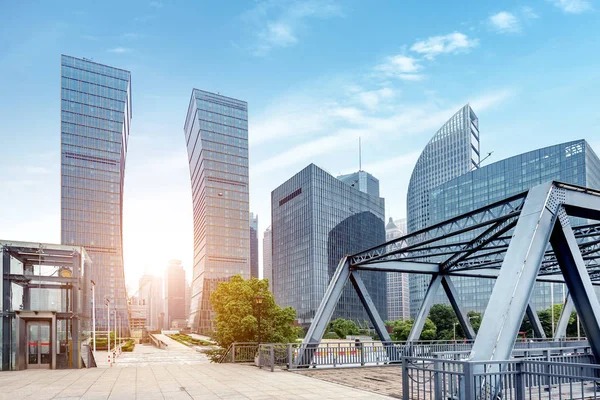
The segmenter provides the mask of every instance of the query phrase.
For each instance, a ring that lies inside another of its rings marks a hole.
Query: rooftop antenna
[[[478,163],[477,168],[480,168],[482,163],[488,158],[492,155],[493,151],[492,151],[488,153],[484,158],[480,160],[479,165]],[[472,170],[475,168],[474,166]]]
[[[361,137],[359,137],[359,171],[363,170],[362,169],[361,154]]]

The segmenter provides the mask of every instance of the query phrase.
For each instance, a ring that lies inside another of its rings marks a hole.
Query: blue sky
[[[146,1],[60,2],[0,1],[0,210],[0,239],[60,242],[60,53],[83,57],[132,71],[133,117],[125,180],[124,231],[126,278],[132,288],[143,270],[159,274],[171,257],[183,260],[190,274],[192,261],[192,229],[191,196],[183,129],[191,88],[196,87],[249,101],[249,114],[251,210],[258,214],[261,233],[270,222],[270,191],[313,161],[335,175],[358,169],[358,136],[363,138],[363,169],[379,177],[387,215],[396,218],[406,216],[406,187],[417,156],[436,130],[463,105],[469,101],[480,119],[482,153],[495,152],[486,162],[572,139],[585,138],[600,152],[600,33],[600,2],[589,0],[419,2],[415,1],[230,1],[226,2]]]

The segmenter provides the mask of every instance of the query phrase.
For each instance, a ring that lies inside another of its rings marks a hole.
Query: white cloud
[[[500,89],[502,90],[493,91],[477,97],[471,100],[470,104],[477,114],[477,112],[483,111],[503,102],[515,94],[513,89]]]
[[[377,72],[382,74],[387,77],[392,77],[404,80],[409,80],[413,81],[420,80],[424,77],[420,74],[415,73],[423,68],[422,67],[417,59],[412,57],[401,55],[397,55],[395,56],[387,57],[384,63],[378,65],[373,69]]]
[[[156,8],[158,9],[163,8],[164,4],[162,2],[156,1],[151,1],[149,4],[150,7]]]
[[[394,91],[389,88],[381,88],[383,89],[369,91],[359,92],[358,97],[359,102],[369,109],[374,109],[379,106],[382,100],[391,99],[394,95]]]
[[[461,52],[466,52],[470,49],[478,45],[478,39],[469,39],[467,35],[457,32],[455,32],[450,34],[441,36],[434,36],[422,41],[416,42],[411,48],[411,50],[422,55],[427,59],[431,60],[441,54],[453,54]]]
[[[495,14],[489,17],[488,22],[493,30],[500,33],[516,33],[521,31],[521,26],[519,21],[517,17],[513,14],[509,12],[503,11]]]
[[[530,19],[535,19],[539,18],[539,16],[533,9],[533,8],[526,6],[525,6],[521,8],[521,13],[523,17],[523,18]]]
[[[293,34],[291,26],[285,23],[281,22],[274,23],[268,24],[267,29],[258,35],[265,41],[268,48],[275,47],[287,47],[296,43],[297,39]]]
[[[108,50],[109,52],[113,53],[122,54],[131,52],[131,50],[130,48],[120,47],[115,47],[117,48],[112,48]]]
[[[380,177],[397,174],[397,171],[406,167],[413,167],[422,151],[414,151],[409,153],[379,161],[372,163],[366,163],[364,169],[375,176]]]
[[[294,45],[298,42],[298,33],[305,27],[307,19],[314,18],[324,19],[341,16],[341,8],[338,3],[332,0],[303,0],[305,1],[290,2],[259,1],[255,7],[245,13],[242,17],[243,21],[250,25],[253,31],[256,42],[251,47],[251,51],[254,55],[263,56],[267,54],[274,48],[285,48]]]
[[[576,14],[591,10],[592,6],[590,2],[586,0],[550,0],[551,3],[563,11],[567,13]]]

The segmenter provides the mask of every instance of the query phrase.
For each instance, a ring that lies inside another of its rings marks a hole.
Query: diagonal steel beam
[[[460,304],[459,296],[451,280],[450,276],[444,275],[442,281],[442,285],[446,294],[455,313],[462,328],[466,338],[471,340],[475,338],[476,335],[472,326],[469,319],[468,315],[464,311]]]
[[[526,315],[532,326],[534,334],[534,337],[539,338],[546,339],[546,335],[538,315],[535,311],[530,303],[528,303],[526,311]]]
[[[565,338],[567,329],[571,314],[573,312],[574,306],[573,300],[571,297],[570,293],[567,293],[559,319],[558,323],[556,327],[553,340],[558,341]]]
[[[570,226],[569,219],[565,208],[561,207],[559,221],[553,229],[550,241],[566,281],[567,286],[579,315],[593,353],[597,362],[600,361],[600,303],[596,295],[572,230]],[[586,206],[593,206],[592,199],[584,198]],[[586,210],[584,206],[579,211]],[[597,204],[599,212],[600,204]]]
[[[506,360],[510,358],[515,339],[524,316],[544,254],[555,218],[552,207],[547,207],[550,201],[555,202],[554,186],[550,183],[535,186],[529,191],[511,241],[507,251],[489,301],[494,307],[488,307],[484,315],[482,323],[469,357],[472,361]]]
[[[418,313],[415,320],[407,341],[410,342],[419,340],[425,323],[433,303],[442,281],[443,277],[442,275],[433,275]]]
[[[350,275],[350,280],[360,299],[377,333],[383,342],[391,342],[391,339],[383,321],[380,316],[380,315],[373,302],[362,279],[357,271],[353,271]]]
[[[350,271],[348,257],[343,257],[339,263],[322,300],[300,348],[298,355],[294,362],[295,366],[302,365],[310,365],[316,348],[320,342],[340,298],[345,285],[349,279]]]

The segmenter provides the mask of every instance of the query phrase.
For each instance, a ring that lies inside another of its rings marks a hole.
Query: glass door
[[[27,368],[50,368],[51,362],[50,323],[43,321],[27,322]]]

